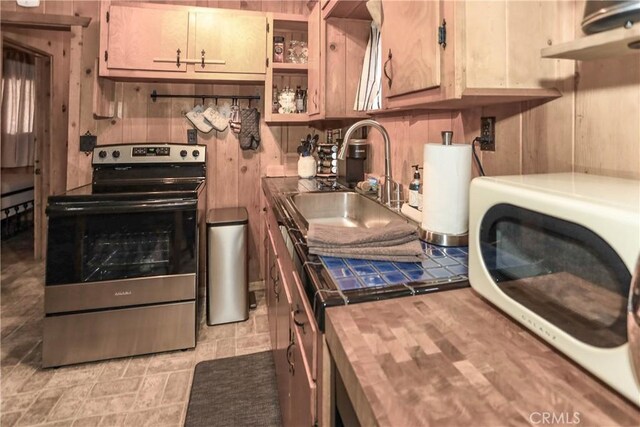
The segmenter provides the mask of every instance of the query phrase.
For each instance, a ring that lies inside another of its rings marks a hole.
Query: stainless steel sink
[[[310,223],[325,224],[346,227],[356,227],[371,228],[383,226],[393,220],[409,221],[399,214],[369,198],[357,193],[347,192],[333,192],[329,193],[302,193],[288,196],[287,200],[299,217],[305,235]]]

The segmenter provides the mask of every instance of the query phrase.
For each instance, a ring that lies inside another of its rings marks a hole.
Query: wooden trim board
[[[23,27],[68,30],[75,26],[87,27],[91,21],[91,17],[85,17],[69,15],[43,14],[37,14],[25,12],[19,12],[3,11],[0,20],[3,25],[15,25]]]

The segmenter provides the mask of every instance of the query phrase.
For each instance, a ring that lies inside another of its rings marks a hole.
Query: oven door
[[[47,211],[49,219],[46,271],[45,312],[56,313],[195,299],[198,243],[197,200],[191,199],[96,202],[92,200],[50,204]]]

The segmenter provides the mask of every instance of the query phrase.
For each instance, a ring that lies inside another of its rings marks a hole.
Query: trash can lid
[[[248,213],[245,207],[238,207],[236,208],[222,208],[210,209],[207,214],[206,222],[208,227],[248,224]]]

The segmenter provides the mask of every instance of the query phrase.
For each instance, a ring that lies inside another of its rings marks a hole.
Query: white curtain
[[[13,51],[6,51],[3,60],[2,93],[2,116],[1,167],[15,167],[32,166],[34,162],[35,145],[34,124],[35,102],[35,65],[33,57],[25,53]]]

